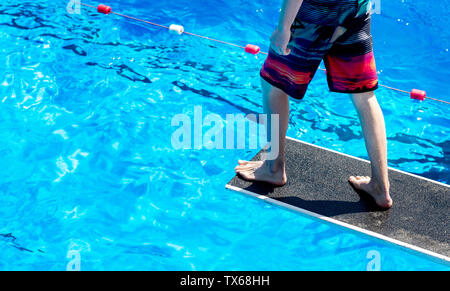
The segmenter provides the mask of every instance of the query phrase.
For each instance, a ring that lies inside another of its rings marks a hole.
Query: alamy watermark
[[[279,115],[274,114],[270,115],[262,114],[249,114],[245,116],[242,114],[227,114],[224,120],[219,114],[209,114],[203,117],[203,111],[201,106],[195,106],[192,114],[178,114],[173,117],[171,121],[171,125],[176,128],[171,137],[172,147],[177,150],[184,149],[255,149],[266,147],[266,160],[273,160],[277,159],[279,154]]]
[[[371,14],[379,14],[377,15],[381,14],[381,0],[372,0],[370,1],[371,3]]]
[[[369,271],[381,271],[381,253],[375,250],[372,250],[367,253],[366,258],[370,260],[369,261],[366,267],[366,270]]]
[[[70,0],[66,7],[67,12],[70,14],[81,14],[81,1],[79,0]]]
[[[66,257],[69,261],[66,267],[66,271],[81,271],[81,255],[80,251],[76,250],[69,250]]]

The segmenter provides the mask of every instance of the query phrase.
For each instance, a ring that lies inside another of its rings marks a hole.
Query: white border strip
[[[319,146],[299,140],[294,138],[289,137],[285,137],[289,140],[293,141],[307,145],[324,150],[350,158],[354,159],[368,163],[370,163],[370,161],[356,157],[343,153],[333,150]],[[437,184],[438,184],[445,187],[450,188],[450,185],[440,182],[436,181],[413,174],[404,171],[389,167],[389,169],[397,172],[417,178],[423,180]]]
[[[362,228],[325,216],[288,204],[263,195],[257,194],[241,188],[235,186],[227,185],[226,186],[227,189],[251,196],[252,197],[280,207],[285,208],[294,212],[302,214],[319,220],[325,222],[355,231],[380,240],[386,242],[397,245],[397,246],[418,252],[435,258],[446,262],[450,264],[450,258],[446,256],[397,240]]]

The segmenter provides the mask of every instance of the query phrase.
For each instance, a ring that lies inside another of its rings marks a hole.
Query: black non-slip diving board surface
[[[403,248],[414,250],[437,258],[448,263],[450,254],[449,223],[450,201],[450,186],[393,169],[389,170],[391,189],[391,195],[394,201],[394,207],[389,210],[380,210],[367,194],[356,192],[347,181],[350,175],[370,176],[370,162],[292,139],[288,139],[286,149],[286,169],[289,182],[283,187],[273,187],[265,183],[253,183],[245,181],[236,176],[225,186],[229,189],[240,192],[279,206],[308,215],[326,222],[338,225],[397,245]],[[261,160],[263,150],[255,156],[252,160]]]

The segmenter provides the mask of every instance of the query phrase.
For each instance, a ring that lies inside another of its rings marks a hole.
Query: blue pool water
[[[263,203],[224,189],[226,182],[233,177],[236,159],[253,157],[255,150],[175,150],[171,145],[171,119],[176,113],[192,113],[194,105],[202,106],[204,114],[215,113],[221,115],[262,111],[258,74],[264,58],[245,54],[242,50],[187,36],[172,36],[165,31],[113,16],[98,15],[93,9],[82,8],[80,15],[69,15],[65,9],[68,1],[27,1],[5,0],[0,3],[0,154],[0,270],[65,270],[74,251],[80,254],[82,270],[303,270],[365,270],[369,261],[367,254],[372,250],[380,253],[382,270],[449,270],[448,266]],[[448,81],[450,77],[450,25],[446,10],[450,1],[408,0],[382,1],[381,15],[375,15],[373,29],[380,82],[404,89],[417,88],[427,90],[430,96],[450,101]],[[107,2],[117,11],[166,25],[173,23],[184,25],[187,31],[241,44],[255,43],[267,51],[268,39],[278,16],[280,1],[129,0],[115,1]],[[384,111],[388,129],[390,166],[446,183],[450,181],[450,156],[449,105],[428,101],[421,103],[410,100],[407,96],[381,88],[377,94]],[[357,117],[347,96],[328,93],[324,75],[318,73],[305,100],[293,104],[289,136],[366,159],[366,153]]]

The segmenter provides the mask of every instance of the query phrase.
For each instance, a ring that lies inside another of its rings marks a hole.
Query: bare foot
[[[268,183],[272,184],[276,186],[283,186],[287,183],[287,179],[284,165],[275,165],[275,161],[239,161],[239,165],[235,169],[236,173],[246,180],[251,181],[259,181]]]
[[[393,203],[388,191],[384,191],[380,190],[380,188],[376,183],[372,181],[370,177],[366,177],[356,176],[358,177],[351,176],[348,181],[357,189],[365,192],[371,196],[375,201],[377,205],[383,208],[388,209],[392,207]]]

